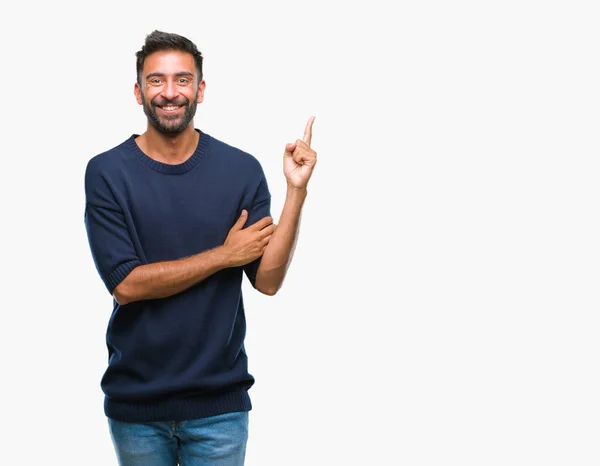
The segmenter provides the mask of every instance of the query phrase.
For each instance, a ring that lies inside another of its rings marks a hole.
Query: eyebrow
[[[181,71],[183,72],[178,72],[173,75],[176,77],[193,77],[194,75],[193,73],[185,71]],[[145,79],[148,79],[154,77],[163,77],[167,76],[163,73],[157,72],[147,74]]]

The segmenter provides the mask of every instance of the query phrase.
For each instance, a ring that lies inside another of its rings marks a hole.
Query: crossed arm
[[[163,298],[177,294],[198,283],[215,273],[229,267],[243,266],[262,256],[257,272],[255,284],[257,290],[267,295],[274,295],[280,288],[292,259],[298,235],[301,211],[306,195],[306,189],[289,188],[278,226],[273,225],[271,217],[265,217],[247,228],[243,228],[248,214],[244,211],[229,233],[223,245],[183,259],[137,266],[113,291],[114,299],[121,305],[136,301],[147,299]]]

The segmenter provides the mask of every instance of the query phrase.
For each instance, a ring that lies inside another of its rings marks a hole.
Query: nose
[[[163,88],[163,89],[162,93],[165,98],[169,100],[173,100],[178,94],[178,90],[176,85],[174,81],[169,79],[170,80],[167,80]]]

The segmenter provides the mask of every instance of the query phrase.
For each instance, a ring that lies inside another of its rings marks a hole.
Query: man
[[[148,120],[146,131],[89,160],[85,178],[86,202],[85,221],[90,247],[98,273],[115,301],[107,332],[109,364],[100,384],[106,396],[104,408],[120,465],[243,465],[248,432],[248,411],[252,408],[248,391],[255,381],[248,371],[244,346],[245,322],[241,285],[244,273],[254,288],[270,296],[280,289],[293,254],[308,182],[316,162],[316,152],[310,148],[314,117],[308,121],[303,138],[285,146],[283,165],[288,187],[285,202],[277,227],[270,216],[270,193],[261,165],[256,158],[193,127],[196,106],[204,100],[205,82],[202,77],[202,55],[191,41],[179,35],[155,31],[148,35],[144,45],[137,55],[137,79],[134,90],[138,104],[142,105]]]

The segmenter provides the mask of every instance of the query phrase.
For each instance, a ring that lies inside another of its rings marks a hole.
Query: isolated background
[[[116,464],[103,410],[100,380],[108,360],[104,339],[112,302],[95,271],[85,236],[83,175],[88,159],[145,129],[145,117],[133,97],[136,52],[152,29],[181,33],[195,42],[205,56],[206,100],[197,110],[196,127],[254,154],[263,165],[272,190],[274,215],[277,221],[286,191],[281,161],[284,145],[301,136],[308,117],[315,115],[313,146],[319,157],[306,201],[296,257],[281,293],[271,299],[256,293],[245,282],[250,370],[255,377],[247,466],[284,465],[598,465],[600,461],[599,299],[598,139],[600,101],[599,16],[592,1],[306,2],[98,2],[94,4],[23,2],[2,7],[2,224],[2,410],[5,429],[0,464]]]

